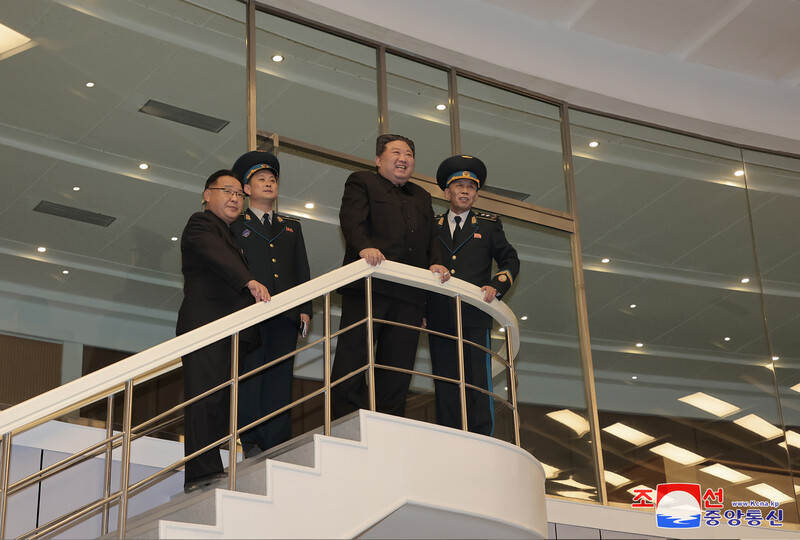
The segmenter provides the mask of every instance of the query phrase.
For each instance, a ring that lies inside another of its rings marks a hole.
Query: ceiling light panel
[[[691,465],[699,463],[706,459],[704,457],[690,451],[669,443],[664,443],[664,444],[651,448],[651,451],[663,457],[684,465]]]
[[[741,408],[702,392],[697,393],[679,398],[679,401],[683,402],[720,417],[724,417],[739,411]]]
[[[639,446],[652,442],[656,439],[652,436],[630,427],[618,422],[602,429],[604,431],[628,442],[634,445]]]
[[[759,435],[769,440],[777,437],[783,434],[781,429],[758,416],[754,414],[751,414],[734,420],[734,423]]]
[[[579,437],[585,435],[589,430],[589,424],[587,420],[581,416],[567,409],[557,411],[553,411],[545,415],[556,421],[561,423],[576,432]]]

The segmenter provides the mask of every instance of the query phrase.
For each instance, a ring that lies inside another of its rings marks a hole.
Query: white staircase
[[[545,538],[547,534],[543,468],[531,455],[517,447],[494,439],[379,413],[363,411],[335,429],[336,438],[315,434],[312,441],[266,461],[243,464],[237,478],[237,493],[218,488],[196,494],[178,496],[171,507],[159,510],[157,514],[134,519],[127,531],[128,537],[202,538]]]

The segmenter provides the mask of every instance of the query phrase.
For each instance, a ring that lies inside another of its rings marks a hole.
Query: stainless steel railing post
[[[324,311],[323,315],[324,335],[324,359],[323,376],[325,392],[324,395],[324,435],[330,436],[331,432],[331,344],[330,291],[324,295]]]
[[[5,538],[5,529],[8,503],[9,499],[7,495],[9,480],[11,445],[11,440],[12,436],[10,432],[3,435],[2,442],[2,461],[0,465],[0,499],[0,539]]]
[[[230,423],[229,454],[228,486],[231,491],[235,491],[236,487],[237,444],[238,406],[239,368],[239,354],[240,336],[238,331],[231,336],[231,376],[229,418]]]
[[[458,358],[459,378],[459,386],[460,404],[462,424],[462,429],[466,431],[468,430],[467,416],[464,356],[463,324],[462,323],[462,305],[460,295],[455,296],[456,325],[457,335]]]
[[[510,391],[513,415],[513,421],[515,444],[520,447],[520,423],[517,399],[517,384],[516,373],[514,363],[513,349],[511,336],[512,326],[505,326],[505,335],[507,356],[509,367],[509,387]]]
[[[133,391],[133,381],[129,379],[125,382],[124,395],[123,418],[122,450],[120,489],[121,491],[119,504],[118,525],[118,538],[122,539],[125,538],[125,532],[127,516],[128,490],[130,462],[131,446],[132,411]]]
[[[111,491],[112,461],[113,457],[112,453],[113,449],[113,445],[110,440],[106,443],[105,452],[104,480],[103,491],[103,498],[108,498]],[[114,405],[113,394],[107,397],[106,439],[113,437],[113,427]],[[107,534],[109,529],[109,503],[103,504],[101,529],[103,535]]]
[[[366,342],[369,366],[368,373],[369,397],[369,405],[371,411],[376,411],[375,365],[373,341],[373,334],[374,330],[373,325],[372,282],[371,276],[367,276],[365,285],[367,325],[366,332]]]

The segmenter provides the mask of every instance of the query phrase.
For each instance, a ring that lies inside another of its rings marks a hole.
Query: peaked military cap
[[[243,184],[247,184],[254,173],[265,169],[271,171],[278,179],[280,167],[277,157],[273,153],[262,151],[251,151],[240,156],[233,165],[233,171]]]
[[[479,159],[473,156],[467,155],[456,155],[448,158],[443,161],[438,168],[437,173],[437,182],[442,190],[446,189],[451,182],[460,179],[469,179],[474,181],[478,184],[478,189],[482,188],[485,182],[487,174],[487,169],[483,162]]]

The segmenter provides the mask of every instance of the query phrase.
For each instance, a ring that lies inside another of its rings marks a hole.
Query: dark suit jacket
[[[246,261],[227,224],[210,211],[194,213],[189,219],[181,237],[182,271],[184,278],[184,299],[179,311],[176,331],[178,335],[182,334],[253,304],[255,300],[245,284],[254,278],[247,266]],[[251,345],[258,339],[249,332],[242,332],[240,338]]]
[[[256,279],[268,288],[271,296],[285,291],[310,279],[310,270],[300,222],[296,219],[273,213],[273,225],[264,225],[249,208],[244,214],[231,224],[231,229],[239,245],[244,251],[249,267]],[[309,302],[283,314],[298,324],[300,312],[312,315],[312,304]]]
[[[498,300],[509,290],[519,271],[520,263],[516,250],[508,243],[500,219],[494,215],[470,211],[464,225],[465,238],[457,245],[453,243],[447,219],[447,213],[436,216],[435,221],[438,240],[448,260],[444,263],[450,270],[452,276],[469,282],[480,287],[487,285],[496,288]],[[431,293],[428,299],[427,315],[429,328],[441,330],[454,327],[455,315],[455,307],[453,298]],[[493,318],[472,306],[462,302],[462,316],[465,327],[491,328]],[[492,276],[492,260],[497,261],[498,271]]]
[[[360,260],[359,252],[366,248],[378,248],[388,260],[428,269],[432,264],[444,264],[436,235],[430,194],[419,186],[409,181],[401,187],[396,187],[393,183],[374,172],[360,171],[350,175],[346,182],[339,214],[341,227],[346,241],[346,248],[343,265]],[[376,279],[373,288],[375,293],[410,302],[422,304],[425,298],[424,291]],[[342,292],[363,290],[363,283],[344,287]]]

